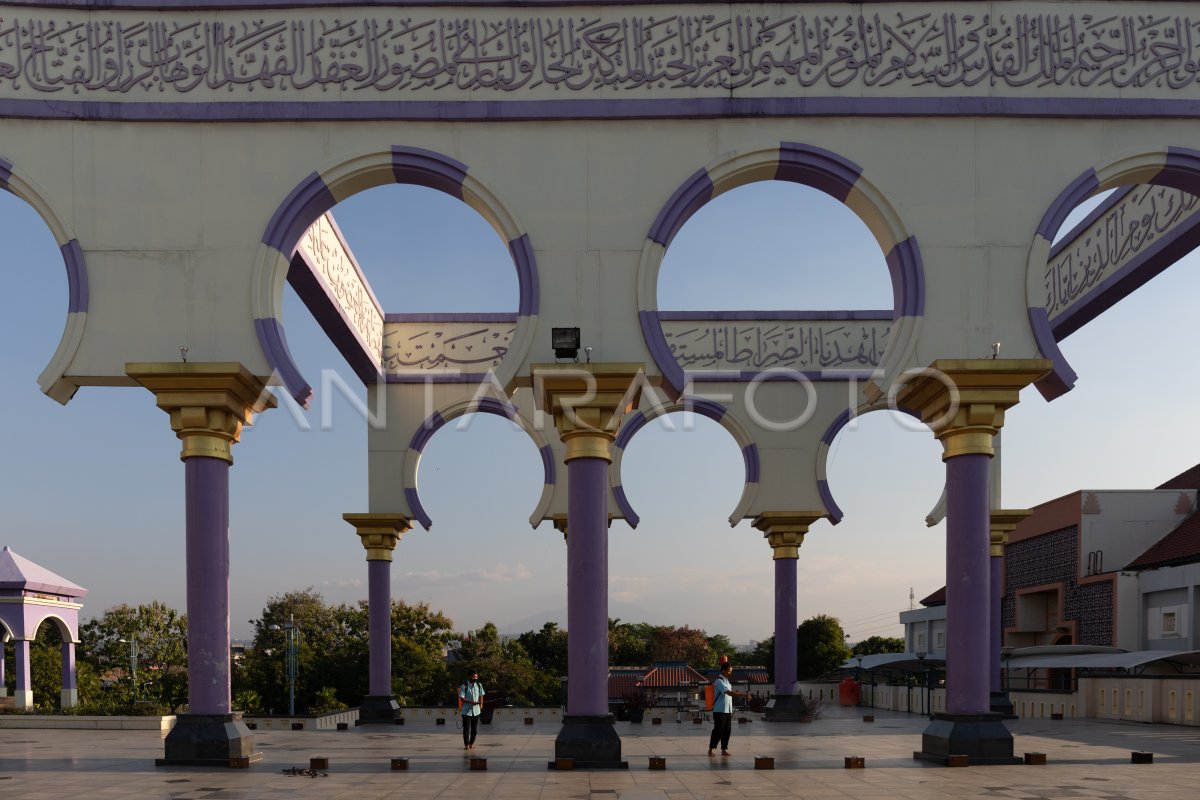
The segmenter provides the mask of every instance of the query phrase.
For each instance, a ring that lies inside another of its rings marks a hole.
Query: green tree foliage
[[[234,695],[247,702],[256,698],[262,710],[285,714],[288,707],[288,685],[285,674],[288,625],[294,625],[299,634],[296,713],[316,713],[316,709],[328,710],[358,705],[369,690],[369,623],[367,603],[331,606],[312,588],[271,597],[255,625],[254,646],[233,673]],[[453,687],[442,658],[448,643],[456,638],[451,620],[422,602],[412,606],[396,600],[391,607],[393,686],[398,702],[411,705],[446,704]]]
[[[410,605],[394,600],[391,614],[392,640],[393,691],[401,705],[442,705],[452,694],[454,684],[446,668],[444,656],[451,642],[457,640],[452,620],[440,612],[432,611],[426,602]]]
[[[624,623],[618,618],[609,620],[609,636],[610,664],[616,666],[648,666],[652,661],[650,642],[655,627],[644,623]]]
[[[835,669],[847,660],[851,654],[845,643],[843,631],[837,619],[826,615],[820,615],[803,621],[797,629],[797,676],[799,680],[807,680],[819,677]]]
[[[711,662],[702,666],[716,666],[721,655],[725,655],[729,657],[731,661],[743,662],[745,660],[740,656],[735,656],[733,644],[728,637],[722,634],[708,635],[706,638],[711,656]]]
[[[905,653],[905,642],[903,638],[895,637],[872,636],[854,645],[853,651],[857,655],[870,655],[888,653]]]
[[[556,622],[546,622],[540,631],[529,631],[520,635],[517,640],[528,655],[533,667],[555,677],[567,675],[568,640],[566,631],[560,630]]]
[[[519,640],[501,641],[496,626],[489,621],[481,628],[463,636],[458,651],[459,667],[456,671],[454,686],[460,684],[465,678],[469,669],[477,669],[488,694],[485,706],[501,702],[516,705],[543,705],[558,704],[561,693],[559,676],[538,669]]]
[[[81,626],[77,660],[88,665],[102,678],[116,678],[116,683],[108,699],[120,705],[133,701],[131,643],[136,641],[136,676],[139,700],[168,707],[173,714],[184,707],[187,701],[187,660],[186,656],[187,622],[186,616],[158,601],[133,607],[123,604],[107,610],[101,617],[90,620]],[[84,687],[80,685],[81,703],[84,703]]]
[[[766,667],[769,671],[772,680],[774,679],[775,637],[771,636],[756,643],[752,651],[739,657],[739,661],[744,664]]]

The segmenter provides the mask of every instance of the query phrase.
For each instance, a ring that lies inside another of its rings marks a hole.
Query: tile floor
[[[482,725],[475,756],[487,757],[487,771],[470,771],[457,730],[428,723],[395,728],[362,728],[341,732],[256,732],[255,742],[265,759],[248,770],[154,767],[154,758],[162,755],[162,740],[153,732],[0,730],[0,800],[145,798],[234,800],[290,797],[425,800],[707,800],[711,798],[797,798],[819,800],[850,798],[973,798],[1194,800],[1200,788],[1200,729],[1103,722],[1032,720],[1011,722],[1016,753],[1045,752],[1047,766],[943,768],[912,760],[926,722],[920,717],[876,711],[875,723],[863,723],[860,709],[831,709],[811,724],[769,724],[760,720],[734,727],[730,758],[706,757],[709,726],[669,721],[660,726],[617,723],[629,771],[547,771],[557,725]],[[283,773],[292,767],[307,768],[310,756],[329,757],[328,774],[311,777]],[[754,770],[754,755],[774,756],[776,770]],[[1153,751],[1152,765],[1131,765],[1131,751]],[[845,756],[864,756],[866,769],[844,769]],[[649,771],[648,756],[666,757],[666,771]],[[391,757],[409,757],[408,772],[390,770]]]

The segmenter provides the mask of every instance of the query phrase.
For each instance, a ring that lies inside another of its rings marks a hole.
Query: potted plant
[[[629,722],[639,724],[643,722],[646,709],[656,707],[658,698],[655,694],[641,690],[624,696],[624,707],[628,714]]]

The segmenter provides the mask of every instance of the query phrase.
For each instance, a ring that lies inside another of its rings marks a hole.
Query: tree
[[[477,669],[488,694],[485,706],[501,701],[516,704],[542,704],[557,703],[560,695],[558,676],[537,669],[523,646],[517,641],[502,643],[495,625],[489,621],[481,628],[470,632],[463,637],[459,650],[459,656],[462,667],[456,677],[455,686],[464,678],[466,669]]]
[[[905,642],[903,638],[895,637],[872,636],[854,645],[853,651],[857,655],[869,655],[887,653],[905,653]]]
[[[671,626],[661,626],[655,630],[651,640],[651,653],[653,661],[678,661],[694,665],[708,665],[715,661],[704,631],[685,626],[678,628]]]
[[[393,679],[393,691],[401,705],[440,705],[451,696],[454,684],[446,668],[444,657],[450,643],[457,639],[452,620],[440,612],[434,612],[425,602],[409,605],[401,601],[393,601],[391,612]]]
[[[100,675],[116,675],[121,678],[118,691],[120,701],[129,702],[133,700],[131,642],[136,644],[136,664],[139,700],[165,705],[174,713],[186,704],[188,691],[186,643],[187,639],[187,618],[160,601],[135,607],[120,605],[106,610],[102,616],[88,621],[80,629],[79,661],[89,664]]]
[[[826,615],[820,615],[803,621],[797,629],[797,676],[800,681],[817,678],[837,668],[849,658],[851,654],[845,643],[843,631],[837,619]]]
[[[568,639],[566,631],[560,630],[556,622],[546,622],[540,631],[529,631],[520,635],[517,640],[527,653],[533,666],[542,671],[555,676],[563,676],[567,674]]]
[[[726,636],[722,634],[715,634],[706,637],[711,657],[710,662],[703,664],[696,664],[692,666],[716,666],[721,655],[730,656],[731,662],[734,658],[734,647],[730,639]],[[741,656],[737,660],[742,661]]]
[[[653,626],[643,623],[624,623],[618,618],[609,620],[609,636],[610,664],[617,666],[648,666],[652,661],[650,642],[654,630]]]

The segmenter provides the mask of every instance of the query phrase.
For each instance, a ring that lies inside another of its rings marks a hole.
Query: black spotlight
[[[579,327],[569,328],[557,328],[552,328],[552,345],[556,358],[569,358],[573,359],[577,357],[580,345],[580,331]]]

